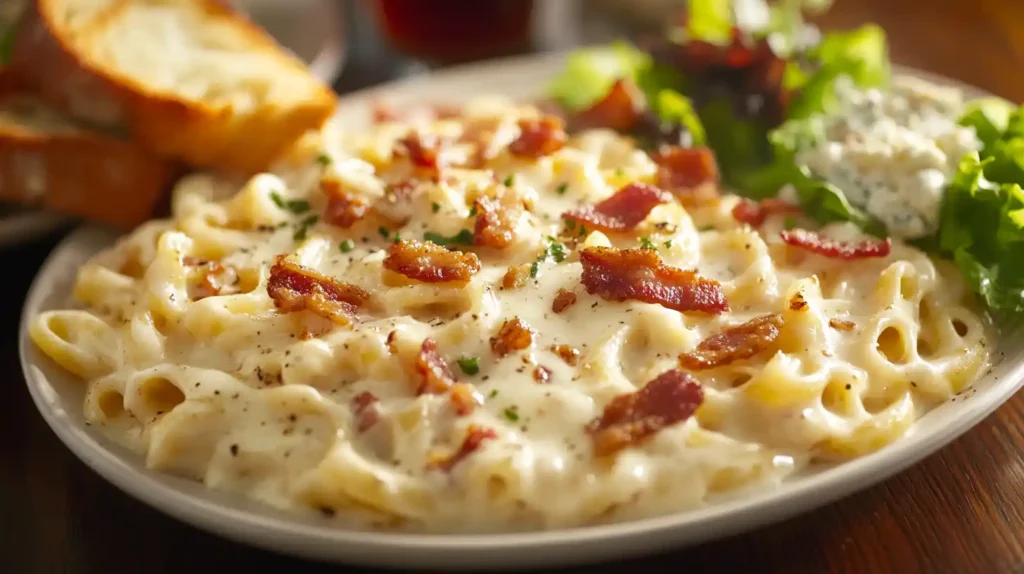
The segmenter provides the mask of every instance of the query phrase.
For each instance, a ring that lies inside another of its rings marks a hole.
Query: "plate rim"
[[[65,237],[50,253],[31,282],[19,321],[19,359],[32,400],[49,427],[72,453],[105,480],[132,497],[183,522],[238,542],[310,558],[378,565],[408,565],[416,560],[393,551],[406,550],[429,555],[433,565],[480,568],[508,556],[516,556],[521,566],[579,563],[643,553],[675,545],[688,546],[776,522],[827,504],[891,477],[954,441],[1005,403],[1024,385],[1024,358],[1011,367],[1007,373],[961,408],[953,423],[925,434],[913,433],[874,453],[844,463],[770,491],[694,510],[609,524],[527,532],[476,534],[441,534],[356,530],[333,525],[321,526],[300,522],[299,518],[277,517],[269,506],[267,512],[242,510],[211,499],[213,490],[197,497],[160,480],[138,459],[130,460],[111,449],[113,443],[97,440],[75,425],[45,395],[54,390],[37,363],[48,360],[35,348],[28,335],[28,324],[39,310],[60,260],[74,255],[74,246],[95,233],[116,237],[109,229],[84,224]],[[485,71],[530,67],[545,68],[565,58],[565,51],[473,63],[426,76],[402,79],[341,96],[343,100],[369,101],[382,94],[422,82],[449,84]],[[991,94],[942,75],[894,65],[894,71],[964,88],[975,98]],[[559,556],[523,555],[520,550],[567,549],[588,546],[586,557],[567,552]],[[590,546],[606,548],[595,553]],[[467,554],[452,557],[457,550]]]

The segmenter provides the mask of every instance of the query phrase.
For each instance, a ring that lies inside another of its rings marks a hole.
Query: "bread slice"
[[[178,171],[171,163],[123,139],[83,128],[50,109],[22,90],[8,73],[0,73],[0,200],[27,206],[37,206],[110,224],[118,227],[129,228],[148,220]]]
[[[336,108],[335,92],[306,70],[302,62],[278,46],[271,37],[221,0],[34,0],[26,11],[16,36],[11,65],[43,99],[68,116],[106,129],[126,129],[131,137],[156,153],[197,166],[253,173],[266,169],[275,157],[308,130],[319,128]]]

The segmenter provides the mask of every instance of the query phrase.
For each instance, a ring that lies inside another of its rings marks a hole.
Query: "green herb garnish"
[[[656,250],[657,248],[655,244],[651,241],[649,237],[645,236],[638,238],[641,244],[641,248],[643,249]]]
[[[424,233],[424,239],[433,243],[444,246],[455,245],[472,245],[474,241],[473,232],[467,229],[463,229],[453,236],[446,236],[433,232],[429,232]]]
[[[339,248],[342,253],[348,253],[352,251],[355,247],[354,241],[350,239],[346,239],[339,244]]]
[[[515,409],[511,407],[504,409],[503,413],[506,418],[510,421],[515,422],[519,420],[520,416]]]
[[[556,192],[561,195],[565,194],[568,188],[568,184],[567,183],[563,183],[559,185],[558,185],[556,189]]]
[[[458,358],[457,363],[464,374],[471,376],[478,374],[480,369],[479,370],[478,358],[474,357]]]
[[[316,224],[319,218],[316,214],[307,217],[299,222],[298,226],[292,238],[297,241],[305,240],[309,229]]]
[[[441,205],[437,202],[433,202],[431,206],[434,213],[438,213],[441,209]]]
[[[378,227],[378,233],[385,239],[389,239],[390,237],[390,230],[383,226]]]
[[[512,187],[514,184],[514,174],[510,174],[504,179],[503,184],[506,187]]]
[[[325,167],[329,166],[332,162],[332,158],[326,153],[322,153],[318,155],[316,162],[317,161],[321,166]]]

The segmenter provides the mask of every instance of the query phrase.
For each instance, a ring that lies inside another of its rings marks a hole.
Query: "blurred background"
[[[633,38],[661,30],[669,16],[686,3],[681,0],[233,0],[295,52],[312,64],[317,73],[333,82],[340,93],[431,69],[476,60],[540,51],[559,50],[581,44],[601,42],[616,38]],[[1015,70],[1024,69],[1024,0],[835,0],[831,9],[815,21],[823,28],[844,28],[875,21],[886,30],[895,62],[958,78],[1018,102],[1024,99],[1024,82],[1017,81]]]

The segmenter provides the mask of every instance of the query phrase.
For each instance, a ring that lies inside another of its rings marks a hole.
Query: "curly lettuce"
[[[588,108],[606,95],[613,84],[620,79],[628,79],[637,84],[642,73],[647,73],[651,65],[651,57],[630,44],[623,42],[617,42],[605,47],[589,48],[574,51],[568,55],[563,72],[548,85],[547,94],[571,112]]]
[[[984,147],[980,153],[972,153],[962,159],[957,172],[946,189],[941,207],[938,237],[932,243],[939,255],[952,260],[976,293],[981,297],[992,312],[999,316],[1008,316],[1024,312],[1024,157],[1024,108],[1013,109],[1008,103],[993,99],[974,101],[962,118],[961,123],[975,127]]]

